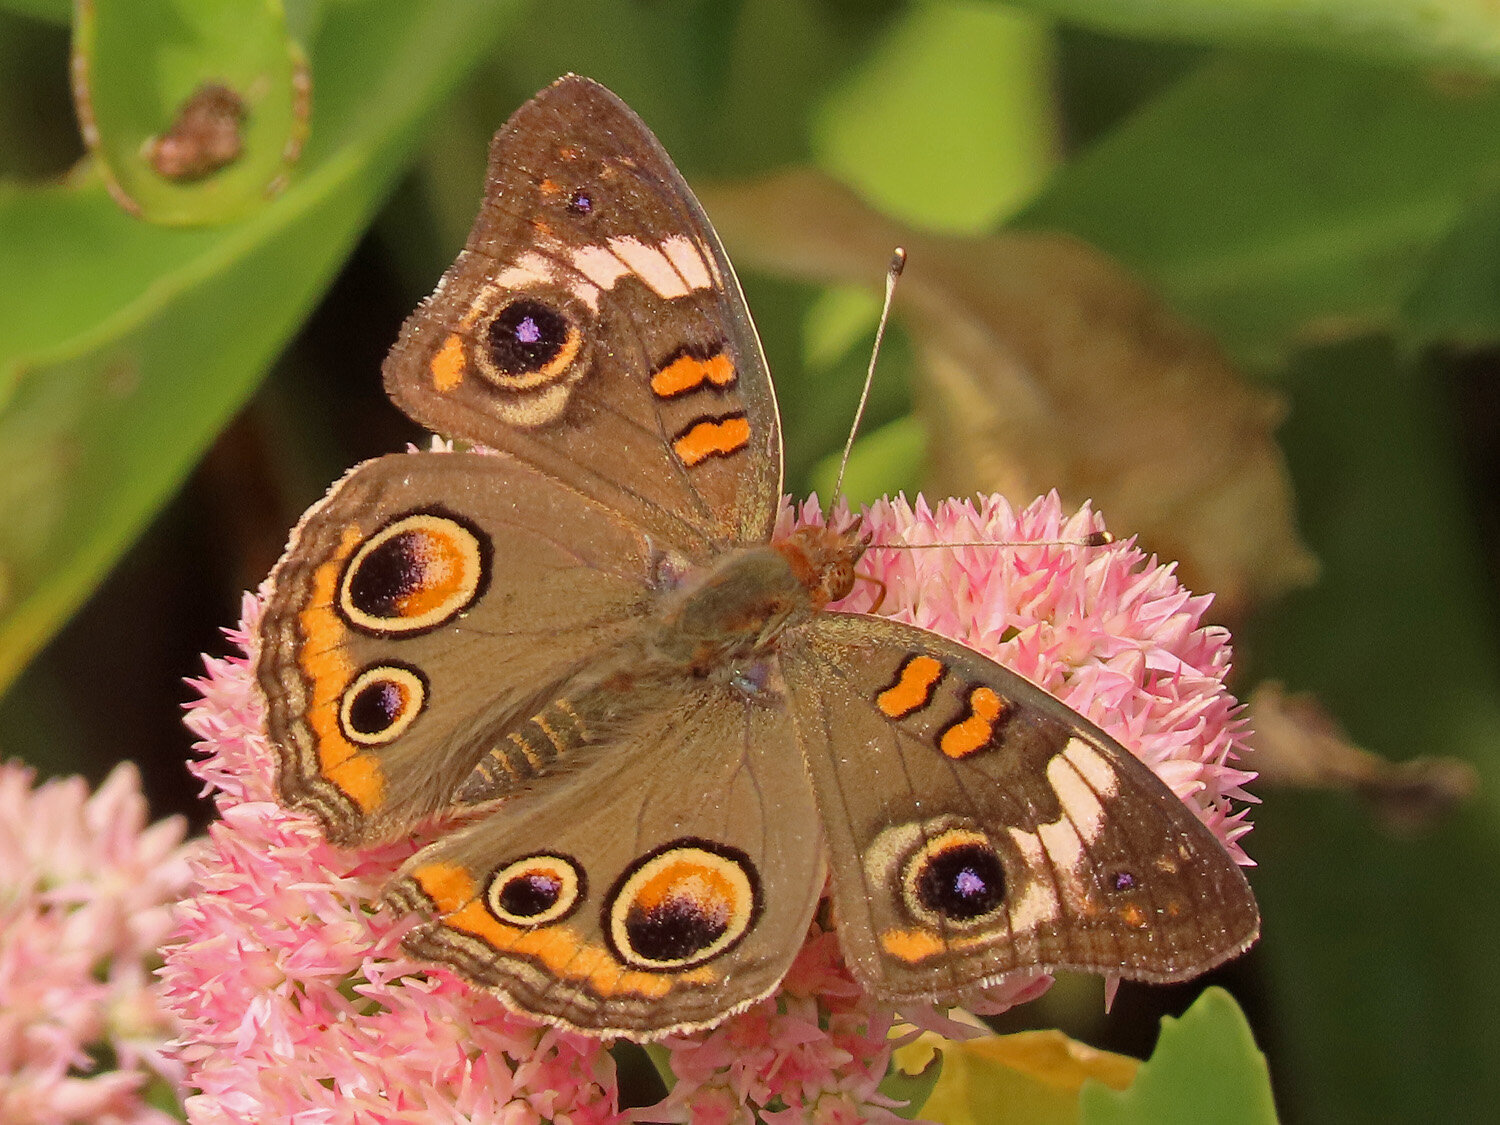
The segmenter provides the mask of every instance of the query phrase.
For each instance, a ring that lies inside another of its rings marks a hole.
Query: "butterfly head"
[[[861,533],[860,521],[857,516],[846,528],[839,530],[830,527],[804,526],[773,545],[782,554],[807,591],[812,605],[819,609],[848,595],[854,586],[857,576],[855,568],[869,546],[869,535]]]

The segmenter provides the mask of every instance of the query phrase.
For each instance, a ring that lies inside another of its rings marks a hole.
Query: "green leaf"
[[[1500,74],[1500,10],[1486,0],[1210,0],[1014,0],[1019,5],[1115,34],[1180,39],[1213,44],[1254,44],[1283,47],[1301,47],[1372,58],[1471,68]]]
[[[1292,408],[1282,434],[1301,499],[1304,529],[1324,565],[1319,585],[1288,597],[1282,612],[1262,622],[1246,647],[1256,658],[1250,679],[1272,674],[1294,688],[1314,692],[1358,744],[1396,760],[1448,753],[1466,758],[1479,772],[1478,798],[1417,838],[1391,836],[1352,795],[1269,792],[1248,845],[1259,865],[1251,876],[1267,919],[1262,951],[1280,1046],[1276,1077],[1295,1097],[1300,1121],[1481,1121],[1500,1099],[1500,976],[1495,967],[1495,935],[1500,932],[1500,896],[1492,893],[1500,855],[1500,663],[1494,628],[1495,585],[1480,545],[1472,492],[1454,436],[1452,386],[1402,357],[1388,340],[1365,340],[1309,352],[1286,375]]]
[[[1091,1079],[1079,1093],[1080,1121],[1085,1125],[1169,1125],[1176,1122],[1193,1125],[1210,1119],[1218,1125],[1260,1125],[1277,1121],[1265,1058],[1257,1048],[1246,1019],[1231,995],[1219,988],[1208,988],[1180,1019],[1163,1017],[1161,1034],[1151,1058],[1142,1064],[1131,1087],[1120,1092]]]
[[[417,6],[400,0],[371,0],[330,9],[312,56],[319,106],[299,178],[278,200],[239,225],[193,230],[152,227],[115,208],[98,177],[36,190],[0,190],[0,689],[67,616],[181,480],[218,430],[247,396],[330,280],[407,160],[424,116],[476,63],[513,7],[472,0]]]
[[[944,1054],[940,1051],[934,1051],[925,1065],[911,1073],[899,1066],[893,1066],[879,1085],[879,1093],[901,1104],[892,1110],[897,1116],[907,1119],[914,1119],[923,1109],[942,1076],[944,1065]]]
[[[74,6],[72,0],[0,0],[0,8],[21,15],[59,25],[67,25],[71,18]]]
[[[1467,211],[1433,253],[1425,273],[1409,296],[1404,312],[1406,338],[1415,343],[1435,341],[1470,346],[1483,345],[1500,338],[1500,191],[1492,191]]]
[[[301,48],[289,37],[280,0],[90,0],[79,5],[74,31],[75,93],[85,138],[115,196],[129,210],[152,222],[171,224],[217,223],[247,215],[282,187],[306,137],[308,108],[306,67]]]
[[[1500,88],[1443,85],[1414,76],[1298,56],[1214,62],[1183,81],[1060,172],[1043,198],[1023,218],[1027,225],[1065,228],[1100,246],[1144,274],[1181,310],[1211,328],[1240,355],[1270,365],[1283,360],[1295,344],[1395,328],[1433,249],[1454,230],[1475,196],[1488,189],[1500,152]]]
[[[855,506],[900,493],[914,494],[919,490],[926,459],[927,430],[916,417],[907,415],[862,435],[851,449],[841,494]],[[828,454],[813,470],[813,486],[827,502],[836,498],[835,487],[842,451]]]
[[[832,90],[814,119],[813,146],[819,165],[851,186],[891,216],[934,229],[973,234],[988,229],[1034,193],[1050,170],[1058,145],[1051,108],[1050,44],[1045,28],[1033,18],[1003,8],[941,2],[910,5],[870,54]]]

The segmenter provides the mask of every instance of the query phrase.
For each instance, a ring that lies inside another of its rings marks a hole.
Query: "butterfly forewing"
[[[408,321],[384,368],[387,390],[407,413],[441,433],[512,451],[704,562],[715,544],[764,539],[770,531],[780,487],[781,448],[774,392],[737,280],[701,208],[655,138],[619,98],[588,80],[569,76],[520,108],[492,144],[486,200],[464,250],[433,295]]]
[[[809,626],[785,654],[785,668],[799,735],[825,819],[840,940],[856,972],[871,990],[888,998],[958,1000],[965,991],[1026,967],[1079,969],[1153,981],[1180,980],[1199,974],[1247,948],[1258,932],[1258,912],[1245,879],[1213,834],[1151,771],[1107,735],[1027,681],[971,650],[914,626],[860,615],[826,614]]]

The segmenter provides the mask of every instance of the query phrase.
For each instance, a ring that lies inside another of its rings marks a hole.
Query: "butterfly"
[[[829,884],[839,944],[862,987],[889,1003],[954,1002],[1018,969],[1077,969],[1154,982],[1189,979],[1244,951],[1259,934],[1258,908],[1244,876],[1210,830],[1129,750],[1030,682],[963,645],[907,623],[825,608],[851,591],[866,543],[857,528],[806,528],[772,539],[781,489],[781,441],[775,392],[736,277],[700,205],[652,133],[615,95],[588,79],[567,75],[522,106],[493,140],[484,202],[464,251],[404,327],[383,368],[389,396],[418,423],[489,450],[392,454],[355,467],[300,522],[272,575],[255,664],[284,805],[314,814],[333,843],[351,846],[398,838],[439,813],[444,827],[393,878],[384,904],[419,916],[404,945],[540,1019],[589,1033],[645,1040],[711,1025],[773,992],[789,968]]]

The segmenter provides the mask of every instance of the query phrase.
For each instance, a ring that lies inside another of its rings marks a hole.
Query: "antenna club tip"
[[[903,272],[907,261],[907,252],[905,248],[899,246],[894,249],[888,268],[888,274],[893,277],[898,276]]]
[[[1095,531],[1086,536],[1083,541],[1083,545],[1091,547],[1100,547],[1110,545],[1116,541],[1114,535],[1107,531]]]

